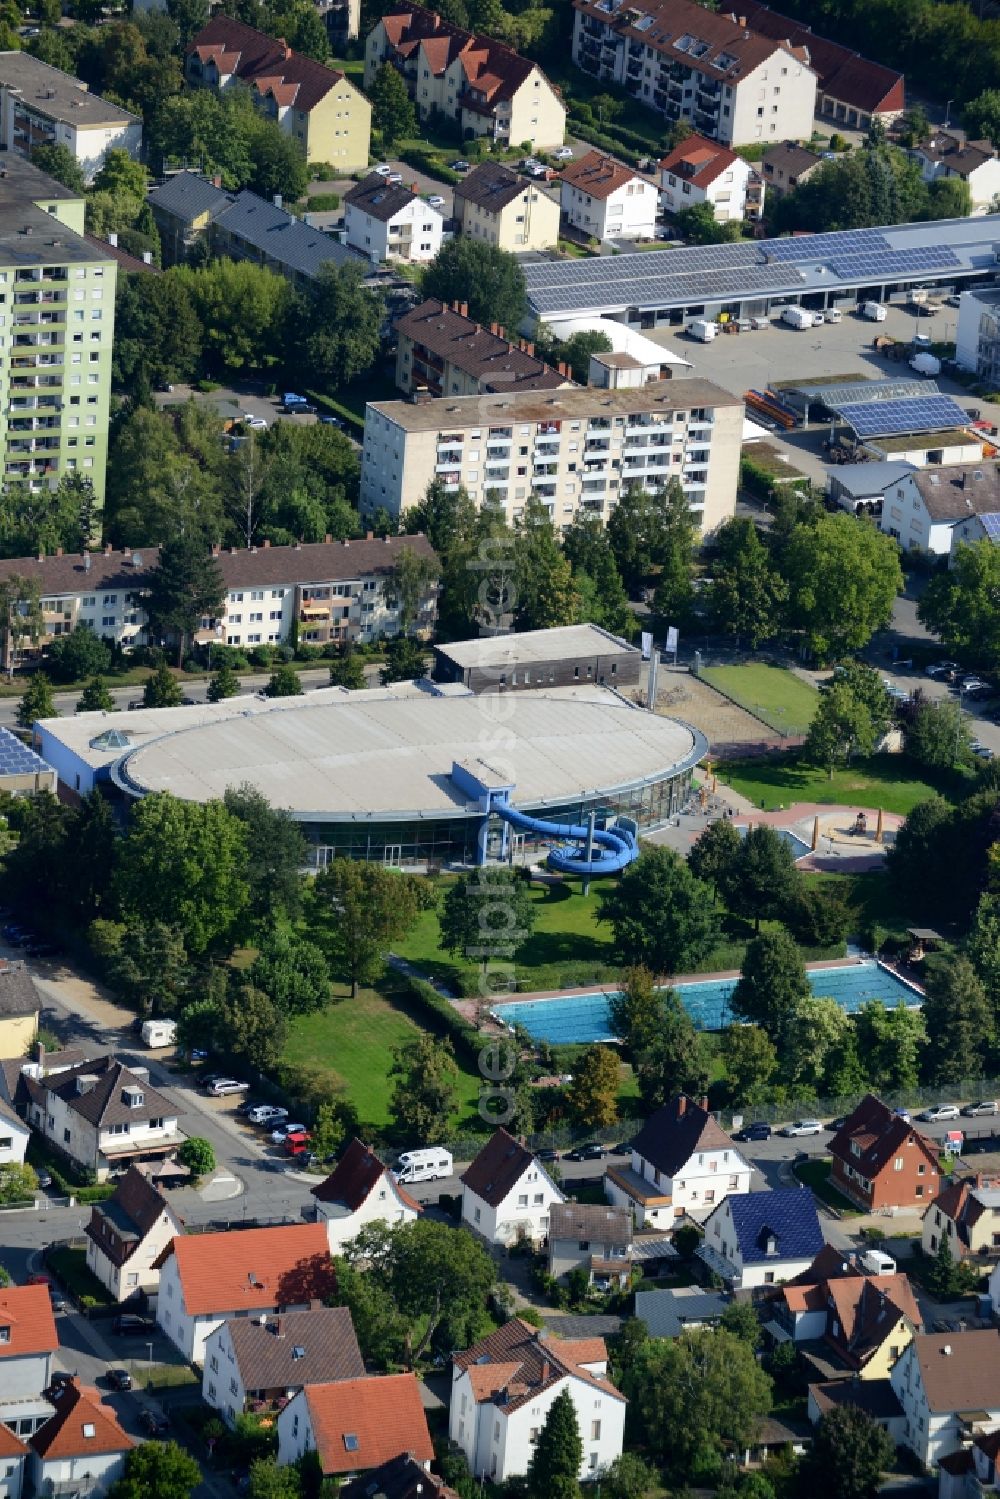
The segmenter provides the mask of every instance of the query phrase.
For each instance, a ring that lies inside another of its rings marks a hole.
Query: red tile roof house
[[[560,172],[560,200],[563,215],[571,225],[585,235],[602,240],[613,238],[650,239],[654,237],[659,195],[655,184],[613,158],[594,149],[582,157],[566,164]]]
[[[30,1440],[31,1456],[29,1466],[35,1494],[102,1495],[121,1475],[127,1455],[137,1445],[121,1428],[111,1407],[104,1404],[97,1389],[82,1386],[74,1379],[51,1391],[55,1413]]]
[[[30,1436],[52,1415],[52,1406],[44,1394],[50,1383],[53,1354],[58,1350],[59,1342],[47,1285],[25,1285],[0,1288],[0,1422],[21,1437]],[[4,1494],[0,1478],[0,1495]]]
[[[29,1456],[29,1448],[5,1426],[0,1425],[0,1499],[20,1499],[25,1489],[25,1473],[27,1460]]]
[[[376,1154],[359,1139],[354,1138],[331,1174],[311,1191],[316,1203],[317,1220],[325,1225],[331,1255],[340,1254],[366,1224],[381,1221],[392,1226],[415,1220],[422,1210],[420,1204],[398,1183]]]
[[[608,1377],[606,1347],[603,1338],[560,1339],[515,1318],[465,1351],[454,1355],[449,1420],[449,1436],[463,1451],[473,1474],[501,1483],[528,1470],[536,1439],[554,1400],[566,1390],[573,1401],[584,1449],[579,1477],[594,1477],[622,1454],[626,1400]]]
[[[462,1176],[462,1223],[490,1243],[509,1245],[520,1240],[539,1241],[548,1236],[550,1207],[567,1199],[532,1154],[503,1128],[498,1128]]]
[[[175,1237],[159,1259],[161,1274],[157,1313],[158,1323],[188,1361],[203,1364],[207,1337],[227,1318],[257,1314],[307,1310],[315,1300],[324,1300],[334,1290],[335,1280],[324,1224],[316,1223]]]
[[[868,1094],[847,1119],[829,1145],[832,1162],[831,1181],[843,1194],[869,1212],[887,1209],[925,1208],[936,1196],[939,1189],[938,1155],[935,1145],[872,1094]]]
[[[292,1463],[309,1451],[317,1452],[324,1476],[344,1478],[374,1469],[405,1452],[427,1469],[434,1455],[416,1376],[404,1373],[308,1385],[282,1409],[277,1420],[279,1466]]]
[[[711,206],[715,220],[721,223],[760,218],[764,196],[764,183],[756,168],[725,146],[698,134],[691,134],[659,162],[661,203],[672,214],[704,202]]]

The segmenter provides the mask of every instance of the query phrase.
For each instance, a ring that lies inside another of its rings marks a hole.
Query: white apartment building
[[[108,1055],[42,1075],[40,1063],[24,1062],[20,1077],[27,1094],[27,1122],[57,1150],[80,1167],[94,1172],[98,1181],[105,1181],[113,1168],[141,1160],[153,1160],[173,1155],[186,1138],[179,1128],[176,1106],[150,1085],[148,1071],[144,1067],[128,1066]]]
[[[998,1332],[994,1330],[968,1330],[915,1336],[890,1371],[891,1386],[903,1409],[904,1423],[902,1440],[928,1469],[969,1440],[973,1433],[1000,1429],[1000,1360],[997,1356]]]
[[[976,375],[993,389],[1000,387],[1000,290],[995,286],[972,287],[961,293],[956,334],[956,361],[961,368]]]
[[[0,148],[28,156],[35,147],[44,144],[63,144],[77,160],[88,183],[95,177],[111,149],[122,149],[139,160],[142,142],[142,119],[90,92],[82,81],[22,51],[0,51]]]
[[[696,131],[730,145],[810,138],[817,101],[817,79],[806,44],[798,46],[747,29],[747,18],[723,11],[714,14],[690,0],[574,0],[573,62],[599,81],[614,81],[671,121],[687,119]]]
[[[651,239],[655,233],[658,193],[652,182],[596,149],[568,164],[561,172],[561,211],[568,223],[583,234],[596,239]]]
[[[371,174],[347,193],[344,199],[346,242],[378,265],[391,260],[417,263],[431,261],[441,248],[444,220],[440,211],[426,202],[412,187],[390,184],[380,174]]]
[[[382,506],[395,518],[420,501],[433,478],[453,489],[463,484],[478,505],[489,491],[504,498],[509,521],[518,518],[531,494],[545,502],[556,527],[567,526],[580,510],[607,519],[621,492],[630,482],[658,488],[675,476],[680,481],[703,536],[711,535],[735,510],[743,414],[743,401],[705,380],[653,382],[641,388],[579,389],[443,399],[415,405],[401,400],[367,404],[360,495],[361,514],[371,517]]]
[[[638,1228],[666,1229],[686,1215],[699,1220],[730,1193],[749,1192],[752,1166],[708,1111],[705,1100],[697,1102],[681,1093],[651,1115],[630,1145],[631,1159],[628,1166],[609,1165],[605,1177],[605,1195],[611,1204],[629,1209]]]
[[[764,196],[764,184],[756,169],[736,153],[703,136],[694,134],[684,140],[659,162],[661,202],[670,215],[706,202],[711,206],[715,220],[720,223],[760,219]]]
[[[548,1235],[551,1207],[565,1202],[565,1197],[536,1158],[503,1128],[498,1128],[462,1176],[462,1222],[489,1243],[511,1245],[520,1241],[539,1242]]]
[[[983,533],[972,525],[980,516],[1000,514],[1000,466],[995,462],[981,462],[975,465],[965,464],[914,469],[886,489],[879,521],[880,529],[896,539],[905,550],[919,551],[936,556],[950,556],[959,541],[976,538]]]

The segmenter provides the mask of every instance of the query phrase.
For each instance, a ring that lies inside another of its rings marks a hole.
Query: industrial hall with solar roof
[[[933,286],[936,292],[963,290],[977,282],[992,282],[1000,272],[1000,215],[985,216],[695,247],[667,248],[629,255],[560,261],[539,260],[524,264],[531,313],[540,321],[553,324],[586,315],[605,315],[647,327],[679,325],[691,316],[764,316],[792,303],[816,309],[849,308],[863,300],[885,301],[914,287]]]

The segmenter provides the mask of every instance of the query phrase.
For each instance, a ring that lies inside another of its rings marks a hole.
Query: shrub
[[[461,176],[442,163],[437,153],[429,149],[418,147],[406,147],[399,152],[399,160],[421,171],[426,175],[450,185],[456,185],[462,180]]]
[[[295,649],[293,658],[301,662],[312,662],[322,659],[322,648],[311,644],[300,643]]]
[[[340,206],[340,196],[335,192],[310,195],[304,211],[308,213],[336,211]]]
[[[253,647],[249,653],[249,661],[252,666],[264,669],[270,668],[274,663],[276,652],[274,645],[268,644]]]
[[[457,1057],[477,1066],[481,1043],[478,1031],[468,1022],[426,981],[410,977],[408,981],[408,994],[412,1001],[429,1017],[432,1029],[440,1035],[447,1036],[453,1043]]]

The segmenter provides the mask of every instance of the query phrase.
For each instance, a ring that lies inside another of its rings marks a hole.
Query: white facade
[[[747,217],[748,187],[752,182],[758,191],[755,207],[758,214],[763,203],[764,186],[753,167],[741,157],[734,157],[719,173],[701,185],[687,176],[660,166],[660,198],[663,206],[670,215],[705,202],[711,206],[715,220],[720,223],[742,220]]]
[[[965,151],[953,137],[944,136],[938,141],[933,140],[913,150],[912,155],[919,165],[923,180],[929,182],[956,176],[967,182],[970,191],[971,211],[974,215],[988,213],[1000,192],[1000,159],[994,154],[986,154],[991,149],[987,142],[975,143]]]
[[[723,1201],[706,1220],[704,1225],[705,1237],[698,1251],[700,1257],[723,1278],[732,1290],[745,1290],[780,1284],[793,1278],[809,1268],[815,1256],[815,1248],[797,1258],[782,1257],[775,1238],[775,1253],[767,1251],[764,1259],[746,1263],[728,1201]]]
[[[630,1174],[610,1167],[605,1177],[605,1194],[610,1203],[632,1209],[637,1228],[665,1228],[686,1215],[699,1222],[730,1193],[744,1193],[750,1190],[752,1167],[736,1148],[719,1148],[696,1152],[673,1176],[659,1170],[636,1150],[632,1151]]]
[[[187,1360],[192,1363],[203,1364],[207,1339],[231,1314],[224,1310],[211,1314],[192,1316],[186,1311],[176,1254],[169,1254],[161,1270],[156,1316],[159,1325]]]
[[[953,1452],[964,1444],[967,1438],[968,1424],[965,1413],[957,1410],[931,1411],[920,1365],[919,1349],[928,1344],[928,1336],[917,1336],[906,1348],[890,1372],[890,1381],[903,1409],[904,1420],[901,1440],[926,1467],[932,1467],[941,1457]],[[1000,1406],[991,1406],[985,1393],[976,1409],[976,1430],[987,1431],[1000,1427]],[[934,1342],[950,1349],[946,1355],[943,1347],[935,1351],[937,1358],[955,1357],[955,1345],[935,1335]],[[953,1335],[956,1340],[969,1335],[960,1332]]]
[[[177,1116],[150,1119],[140,1118],[106,1129],[94,1125],[71,1107],[69,1102],[50,1089],[46,1093],[46,1110],[33,1103],[29,1107],[29,1119],[34,1128],[61,1151],[81,1166],[96,1173],[98,1180],[105,1180],[116,1160],[121,1158],[122,1146],[128,1146],[128,1154],[137,1154],[146,1149],[172,1144],[181,1145],[185,1137],[179,1132]]]
[[[654,185],[636,174],[605,196],[588,193],[586,188],[563,181],[560,189],[561,211],[568,222],[582,233],[600,240],[615,239],[651,239],[655,231],[658,195]]]
[[[0,1456],[0,1499],[21,1499],[24,1489],[24,1475],[26,1464],[26,1455]]]
[[[155,1300],[159,1288],[160,1272],[155,1263],[177,1233],[182,1232],[182,1223],[166,1204],[160,1217],[125,1262],[119,1266],[111,1256],[103,1252],[93,1237],[87,1237],[87,1266],[101,1282],[115,1301],[122,1302],[142,1292]]]
[[[362,252],[376,265],[389,260],[398,260],[410,262],[427,262],[433,259],[441,248],[444,221],[440,212],[416,195],[387,220],[365,211],[363,206],[349,201],[345,203],[346,244]]]
[[[569,1391],[576,1410],[578,1428],[583,1441],[583,1456],[579,1477],[590,1480],[608,1468],[623,1451],[626,1402],[620,1395],[614,1395],[570,1374],[541,1391],[536,1398],[508,1412],[490,1398],[477,1404],[469,1371],[454,1366],[449,1415],[449,1438],[461,1448],[475,1477],[485,1475],[498,1484],[527,1472],[538,1436],[553,1402],[565,1390]],[[606,1375],[606,1363],[584,1366],[597,1375]]]
[[[33,1452],[28,1461],[35,1495],[62,1494],[78,1499],[105,1494],[123,1473],[127,1453],[102,1453],[73,1455],[60,1458],[45,1459]]]
[[[386,1169],[365,1200],[353,1211],[346,1210],[343,1204],[316,1199],[317,1220],[325,1222],[331,1255],[341,1254],[345,1246],[353,1241],[364,1227],[380,1221],[392,1227],[417,1220],[419,1212],[401,1197],[390,1172]]]
[[[30,1129],[19,1119],[5,1108],[0,1113],[0,1165],[15,1163],[23,1165],[31,1133]]]
[[[239,1364],[235,1356],[227,1322],[223,1321],[205,1340],[202,1397],[205,1403],[216,1409],[231,1428],[237,1419],[245,1410],[247,1394]]]
[[[565,1202],[566,1198],[537,1161],[533,1158],[511,1190],[494,1206],[463,1183],[462,1200],[462,1222],[490,1243],[510,1245],[520,1240],[541,1241],[548,1233],[550,1210],[553,1204]]]
[[[0,148],[29,156],[36,145],[57,144],[67,147],[78,163],[89,184],[104,164],[108,152],[114,149],[125,150],[132,159],[140,159],[142,143],[142,121],[137,116],[92,94],[81,80],[25,54],[0,53]]]
[[[978,468],[959,468],[957,477],[954,468],[924,469],[917,474],[909,474],[886,489],[879,521],[880,529],[896,539],[904,550],[919,551],[935,556],[952,556],[958,542],[979,540],[983,533],[977,515],[997,509],[994,465],[983,464]]]

